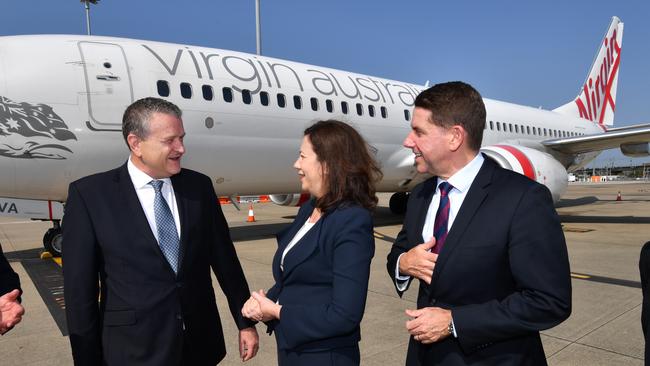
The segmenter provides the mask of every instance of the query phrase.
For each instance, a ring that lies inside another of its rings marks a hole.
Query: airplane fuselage
[[[300,187],[293,165],[304,129],[317,120],[333,118],[343,120],[357,127],[373,148],[384,172],[384,177],[378,188],[384,192],[407,191],[424,178],[415,172],[412,152],[401,145],[409,130],[414,99],[423,86],[288,61],[218,49],[117,38],[54,35],[0,37],[0,118],[10,122],[0,126],[0,197],[66,201],[68,183],[83,176],[113,168],[125,162],[129,154],[121,133],[122,112],[132,101],[151,95],[174,101],[183,111],[187,152],[182,165],[209,174],[219,195],[242,194],[297,193]],[[545,150],[540,143],[545,140],[603,132],[600,126],[585,119],[570,117],[553,112],[485,99],[488,117],[483,146],[510,143],[539,150],[558,161],[565,171],[554,178],[566,181],[566,171],[584,165],[598,154],[564,155]],[[546,183],[547,176],[540,172],[538,180]]]

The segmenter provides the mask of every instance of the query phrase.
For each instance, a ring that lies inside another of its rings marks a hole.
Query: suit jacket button
[[[178,320],[182,320],[183,318],[181,314],[177,314],[176,317]]]

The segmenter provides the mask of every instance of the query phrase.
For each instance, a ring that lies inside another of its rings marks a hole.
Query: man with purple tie
[[[434,176],[412,189],[403,226],[387,258],[388,272],[400,297],[407,290],[414,278],[420,281],[416,309],[407,311],[406,329],[410,335],[406,365],[545,365],[546,361],[539,331],[555,326],[567,318],[571,311],[571,285],[567,251],[563,232],[548,188],[517,173],[504,169],[479,152],[486,120],[485,106],[479,93],[469,85],[460,81],[434,85],[416,97],[410,131],[403,144],[414,152],[417,172]]]

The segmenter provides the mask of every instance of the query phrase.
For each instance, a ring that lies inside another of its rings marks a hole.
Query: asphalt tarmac
[[[640,322],[642,296],[640,288],[638,263],[641,246],[650,239],[650,183],[572,184],[557,207],[564,228],[571,263],[573,292],[573,311],[571,317],[559,326],[542,332],[542,338],[549,365],[643,365],[644,343]],[[20,277],[24,291],[23,298],[26,314],[21,323],[0,339],[0,365],[71,365],[72,361],[65,327],[60,266],[53,261],[39,259],[42,237],[50,224],[19,219],[0,218],[0,243]],[[408,337],[404,324],[407,318],[403,310],[415,308],[417,285],[399,299],[385,270],[385,258],[401,226],[402,217],[390,213],[386,207],[389,195],[382,195],[375,221],[376,253],[373,261],[366,310],[362,324],[361,365],[403,365]],[[276,248],[275,233],[292,221],[298,208],[276,206],[270,203],[256,203],[254,209],[256,223],[246,223],[248,211],[244,205],[239,212],[232,206],[223,206],[233,239],[251,289],[266,289],[272,284],[271,261]],[[228,312],[225,298],[214,280],[228,351],[222,365],[239,365],[236,328]],[[252,365],[276,365],[275,339],[265,333],[265,326],[258,326],[261,347],[257,357],[245,364]],[[615,200],[620,190],[622,201]]]

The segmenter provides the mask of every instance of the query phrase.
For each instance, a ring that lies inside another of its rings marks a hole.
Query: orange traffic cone
[[[619,190],[617,196],[616,201],[622,201],[621,193]]]
[[[254,215],[253,206],[252,202],[250,203],[249,204],[249,208],[247,222],[254,222],[256,221]]]

